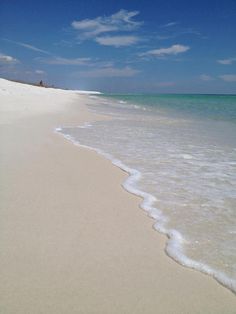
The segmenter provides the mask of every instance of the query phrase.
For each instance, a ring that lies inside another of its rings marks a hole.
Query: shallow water
[[[131,176],[124,184],[125,188],[131,192],[141,195],[144,199],[142,206],[155,220],[155,228],[169,236],[166,251],[171,257],[184,265],[195,268],[212,275],[225,286],[236,292],[236,115],[236,96],[158,95],[121,95],[107,98],[98,97],[93,105],[89,106],[90,110],[108,115],[113,119],[101,121],[75,128],[64,127],[59,131],[73,141],[92,148],[103,154],[118,166],[129,172]]]

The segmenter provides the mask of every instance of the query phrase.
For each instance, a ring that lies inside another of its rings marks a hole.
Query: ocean
[[[93,104],[87,105],[91,111],[108,116],[110,118],[76,127],[63,127],[57,130],[73,142],[93,149],[108,158],[116,165],[129,173],[129,177],[123,185],[129,192],[139,195],[144,199],[141,206],[154,220],[154,228],[167,235],[166,252],[169,256],[182,265],[196,269],[212,276],[223,285],[236,293],[236,95],[103,95],[101,96],[91,96],[94,100]]]

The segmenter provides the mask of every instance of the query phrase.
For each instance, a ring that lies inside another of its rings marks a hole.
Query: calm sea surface
[[[76,128],[64,127],[59,131],[75,142],[92,148],[103,154],[110,159],[117,165],[131,174],[128,180],[124,183],[124,187],[131,192],[140,195],[144,198],[142,206],[155,220],[155,228],[168,235],[166,253],[183,265],[197,269],[213,276],[224,285],[236,293],[236,96],[202,95],[105,95],[101,97],[94,97],[94,104],[89,106],[90,110],[108,115],[110,119],[80,126]]]

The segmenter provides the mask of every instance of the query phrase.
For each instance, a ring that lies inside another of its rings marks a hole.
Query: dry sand
[[[85,105],[92,100],[87,96],[79,95],[73,92],[39,88],[6,81],[0,79],[0,121],[1,153],[0,158],[1,186],[1,215],[0,238],[1,243],[0,272],[0,313],[5,314],[67,314],[79,313],[88,314],[159,313],[163,314],[206,313],[236,313],[236,298],[234,294],[220,285],[213,279],[196,271],[182,267],[164,254],[165,238],[152,229],[152,221],[139,207],[140,198],[126,192],[121,186],[126,174],[99,155],[92,151],[80,148],[67,141],[60,135],[53,132],[54,128],[63,125],[77,125],[83,122],[100,118],[88,112]]]

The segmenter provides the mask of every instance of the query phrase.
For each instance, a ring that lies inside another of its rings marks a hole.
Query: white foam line
[[[71,136],[62,132],[63,128],[58,126],[54,131],[73,143],[74,145],[88,149],[96,152],[112,162],[116,166],[122,170],[129,174],[129,176],[122,184],[123,188],[127,191],[135,195],[139,196],[144,200],[140,203],[140,207],[147,212],[149,217],[153,218],[156,222],[153,224],[153,228],[161,233],[165,234],[168,238],[165,249],[166,254],[183,266],[197,270],[202,272],[211,276],[222,285],[227,288],[231,290],[236,295],[236,280],[230,278],[223,273],[212,268],[205,264],[201,263],[189,258],[183,254],[183,244],[185,241],[181,233],[176,230],[172,229],[169,230],[165,228],[165,226],[167,219],[160,210],[152,205],[158,200],[152,195],[136,188],[135,185],[141,178],[141,173],[137,170],[126,166],[123,162],[118,159],[114,158],[111,154],[103,152],[102,150],[89,146],[81,144],[78,140]],[[79,128],[87,128],[92,126],[90,123],[86,122]]]

